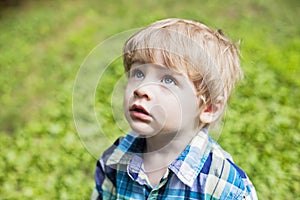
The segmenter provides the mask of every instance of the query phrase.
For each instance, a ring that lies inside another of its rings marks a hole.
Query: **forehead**
[[[132,54],[131,64],[129,65],[127,70],[131,70],[129,69],[133,67],[131,66],[142,65],[147,65],[145,64],[155,67],[153,66],[164,68],[165,70],[169,70],[175,73],[180,74],[185,74],[187,73],[186,64],[184,61],[184,59],[179,56],[177,56],[167,51],[158,50],[154,49],[144,49],[146,50],[142,50],[134,51]]]
[[[144,70],[148,71],[155,72],[162,74],[168,73],[166,74],[173,75],[184,76],[185,74],[184,72],[180,73],[179,73],[164,65],[160,64],[152,63],[148,63],[137,61],[132,64],[130,69],[129,72],[137,69]]]

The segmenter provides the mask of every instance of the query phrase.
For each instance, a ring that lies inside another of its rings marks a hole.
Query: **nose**
[[[137,98],[144,98],[144,99],[149,101],[149,99],[150,101],[152,96],[151,94],[148,87],[143,86],[143,87],[136,88],[134,91],[134,97]]]

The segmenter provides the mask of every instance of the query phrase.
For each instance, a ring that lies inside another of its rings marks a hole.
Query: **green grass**
[[[260,199],[297,199],[300,195],[300,151],[298,147],[300,143],[300,80],[300,28],[299,23],[300,3],[295,0],[284,0],[208,1],[183,1],[175,3],[171,1],[136,1],[100,2],[95,0],[87,1],[32,1],[21,1],[20,6],[0,8],[0,104],[2,108],[0,112],[0,145],[1,149],[0,176],[0,199],[88,199],[94,185],[93,176],[96,159],[85,148],[77,134],[72,115],[72,92],[77,72],[85,58],[94,47],[112,35],[134,28],[145,26],[158,19],[169,17],[179,17],[199,20],[215,28],[219,28],[236,41],[241,39],[242,65],[246,76],[233,95],[226,114],[226,122],[218,142],[233,155],[235,162],[247,172],[256,187]],[[115,126],[110,108],[111,87],[97,87],[95,109],[106,133],[111,132],[111,140],[123,132]],[[113,86],[122,73],[118,70],[112,70],[108,78],[102,81]],[[112,65],[112,69],[122,69],[120,60],[116,60]]]

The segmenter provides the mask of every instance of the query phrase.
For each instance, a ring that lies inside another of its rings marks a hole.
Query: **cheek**
[[[123,112],[127,120],[129,119],[129,114],[130,100],[131,96],[130,93],[130,89],[126,87],[124,94],[123,101]]]
[[[190,110],[193,110],[198,109],[199,105],[198,105],[199,103],[196,97],[197,96],[188,96],[190,97],[186,97],[182,99],[181,103],[183,108]]]
[[[178,113],[176,114],[181,115],[183,123],[188,122],[192,123],[193,120],[197,120],[199,113],[199,103],[197,97],[193,93],[187,94],[186,93],[182,95],[181,96],[177,103]],[[176,106],[175,104],[174,106]]]
[[[125,108],[127,106],[129,105],[130,98],[132,98],[133,89],[128,85],[127,85],[125,89],[123,100],[123,104]]]
[[[178,96],[174,96],[172,95],[165,99],[164,100],[163,104],[160,106],[156,106],[156,110],[166,119],[174,120],[174,122],[180,120],[181,117],[183,112],[184,112],[183,106]]]

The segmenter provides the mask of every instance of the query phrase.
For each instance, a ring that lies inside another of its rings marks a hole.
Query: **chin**
[[[148,138],[149,137],[155,136],[157,133],[151,131],[147,131],[138,129],[132,129],[132,130],[142,137]]]
[[[138,134],[143,137],[147,137],[145,138],[154,136],[159,133],[157,132],[159,131],[156,131],[148,127],[143,127],[131,126],[131,129]]]

